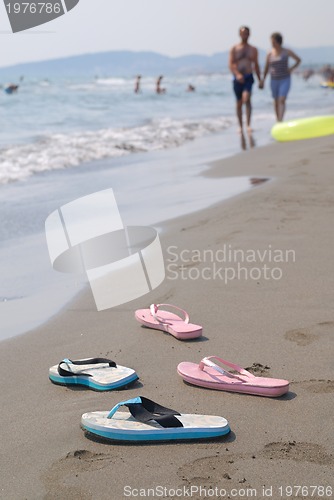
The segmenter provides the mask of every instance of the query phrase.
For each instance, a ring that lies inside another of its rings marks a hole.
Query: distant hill
[[[210,56],[193,54],[179,57],[170,57],[154,52],[111,51],[91,54],[86,54],[63,58],[21,64],[0,68],[0,79],[6,78],[14,80],[21,76],[44,78],[68,76],[131,76],[139,73],[147,76],[161,73],[165,75],[176,74],[219,73],[228,71],[228,51],[214,54]],[[328,64],[334,65],[334,45],[326,47],[295,49],[302,59],[304,66]],[[260,50],[260,60],[263,64],[265,56],[265,50]]]
[[[132,76],[139,73],[145,75],[155,75],[161,73],[165,75],[172,74],[211,72],[220,72],[226,70],[227,66],[228,54],[227,52],[211,56],[195,55],[184,56],[175,58],[152,52],[114,51],[74,56],[65,58],[22,64],[4,68],[0,68],[0,76],[3,74],[11,74],[13,78],[22,75],[34,77],[35,76],[41,77],[68,76],[105,76],[109,75],[118,76]]]
[[[295,49],[292,47],[290,47],[298,53],[302,59],[304,66],[309,65],[319,65],[329,64],[334,66],[334,46],[326,46],[322,47],[314,47],[309,48]]]

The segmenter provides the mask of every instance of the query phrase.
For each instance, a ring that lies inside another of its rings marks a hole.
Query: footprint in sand
[[[296,330],[291,330],[286,332],[285,337],[288,340],[294,342],[299,346],[305,346],[310,344],[316,340],[317,339],[317,335],[311,333],[309,330],[305,329],[294,329]]]
[[[310,380],[308,381],[294,382],[294,384],[298,384],[301,387],[315,394],[323,394],[330,393],[334,392],[334,381],[330,380]]]
[[[101,453],[94,453],[87,450],[75,450],[74,452],[70,452],[64,457],[54,463],[42,477],[47,493],[44,499],[49,500],[57,498],[67,498],[85,500],[91,500],[94,496],[81,488],[79,475],[85,472],[95,470],[99,470],[112,465],[112,462],[116,461],[116,456],[109,455]],[[78,485],[66,485],[66,478],[76,478]]]
[[[266,444],[261,454],[263,456],[270,459],[279,459],[277,460],[286,459],[302,462],[311,462],[323,465],[330,465],[334,464],[334,456],[326,452],[324,448],[320,445],[313,443],[290,441],[292,442],[274,442]]]
[[[320,445],[313,443],[291,441],[271,442],[267,444],[258,452],[238,453],[234,455],[228,447],[216,452],[216,454],[192,460],[179,467],[177,474],[182,481],[181,487],[185,485],[201,486],[208,489],[217,487],[227,489],[234,487],[242,488],[247,487],[254,487],[258,484],[263,484],[263,471],[265,467],[267,478],[271,473],[276,474],[278,465],[276,461],[283,461],[292,460],[303,464],[303,469],[311,471],[315,464],[324,467],[323,474],[328,474],[334,462],[334,457],[330,454]],[[291,480],[294,476],[292,464],[279,464],[280,470],[284,468],[287,476],[291,470]]]
[[[285,333],[285,339],[289,340],[295,343],[300,346],[306,346],[310,344],[316,340],[321,336],[327,334],[332,336],[333,330],[334,322],[329,320],[327,321],[320,322],[313,326],[308,328],[290,330]]]
[[[254,362],[250,367],[246,367],[245,369],[255,375],[261,375],[266,374],[269,372],[270,368],[270,366],[266,365],[261,365],[263,364]]]
[[[193,460],[185,464],[178,469],[178,476],[189,485],[200,486],[207,488],[221,487],[223,485],[227,487],[231,479],[238,480],[239,482],[243,482],[243,478],[242,473],[238,471],[235,465],[235,457],[227,453],[224,455],[213,455]]]

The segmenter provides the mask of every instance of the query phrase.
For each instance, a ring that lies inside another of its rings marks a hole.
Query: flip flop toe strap
[[[181,415],[174,410],[164,407],[145,397],[138,397],[125,401],[121,402],[115,405],[109,413],[107,418],[112,418],[113,416],[121,406],[126,406],[129,410],[132,416],[138,421],[144,423],[148,423],[151,421],[155,421],[165,428],[174,427],[183,427],[183,424],[174,415]]]
[[[205,366],[210,367],[214,369],[221,374],[229,377],[238,379],[241,381],[245,382],[245,377],[250,378],[255,378],[255,376],[249,372],[238,365],[231,363],[216,356],[210,356],[202,359],[199,364],[199,368],[204,371]],[[240,373],[244,377],[239,377],[239,376],[235,374],[225,370],[213,362],[212,359],[214,359]]]
[[[159,317],[157,313],[161,307],[168,307],[176,310],[180,312],[181,312],[184,317],[183,321],[188,324],[190,319],[188,313],[184,310],[174,305],[168,304],[151,304],[150,309],[150,311],[153,317],[161,324],[167,325],[172,323],[170,323],[166,321],[162,321]]]
[[[58,374],[64,377],[74,376],[78,375],[69,370],[64,369],[61,365],[65,365],[68,366],[72,364],[75,365],[101,364],[109,364],[109,367],[113,367],[116,368],[117,366],[115,362],[109,359],[103,358],[94,358],[83,360],[72,360],[65,358],[59,363],[58,368]],[[91,374],[80,372],[80,376],[86,376],[90,377],[94,375]]]

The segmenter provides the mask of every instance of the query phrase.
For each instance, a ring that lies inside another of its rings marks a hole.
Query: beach
[[[165,255],[166,277],[160,287],[135,301],[98,313],[89,287],[48,322],[25,334],[2,341],[0,353],[2,380],[0,497],[7,500],[70,499],[120,499],[128,497],[153,497],[152,490],[166,498],[196,498],[331,498],[329,487],[333,487],[333,399],[334,383],[333,338],[334,321],[332,303],[334,279],[333,268],[333,140],[332,136],[313,140],[269,145],[214,162],[204,175],[214,178],[242,176],[269,180],[243,193],[205,209],[159,224],[161,242]],[[117,402],[141,395],[180,412],[219,415],[228,419],[232,433],[215,441],[159,444],[107,444],[86,437],[80,426],[81,414],[90,411],[111,409]],[[269,398],[204,389],[185,384],[175,370],[180,361],[198,362],[208,355],[215,355],[265,376],[290,380],[290,391],[285,397]],[[78,359],[91,356],[104,356],[137,370],[139,381],[126,390],[102,393],[53,385],[48,379],[48,369],[65,357]],[[160,331],[143,328],[134,320],[134,311],[152,303],[170,303],[186,309],[194,323],[203,325],[203,338],[182,342]],[[256,255],[255,261],[242,262],[242,256]],[[228,253],[239,248],[238,262]],[[265,263],[268,267],[266,276],[262,269]]]

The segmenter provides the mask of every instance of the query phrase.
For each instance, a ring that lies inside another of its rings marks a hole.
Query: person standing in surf
[[[260,69],[258,61],[258,49],[248,43],[248,41],[250,34],[250,29],[246,26],[242,26],[239,31],[239,34],[241,39],[240,43],[233,46],[230,51],[229,58],[229,68],[234,76],[233,83],[234,92],[237,100],[236,109],[237,116],[240,128],[240,133],[243,133],[243,113],[242,109],[244,104],[246,109],[246,119],[248,132],[251,132],[251,115],[252,111],[251,98],[252,87],[254,82],[253,71],[255,72],[259,82],[259,88],[262,88]]]
[[[162,94],[166,93],[166,89],[161,87],[161,83],[163,78],[164,78],[162,74],[161,76],[159,76],[156,82],[156,93],[158,94]]]
[[[134,91],[136,94],[141,93],[141,80],[142,76],[141,75],[137,75],[135,83],[135,86]]]

